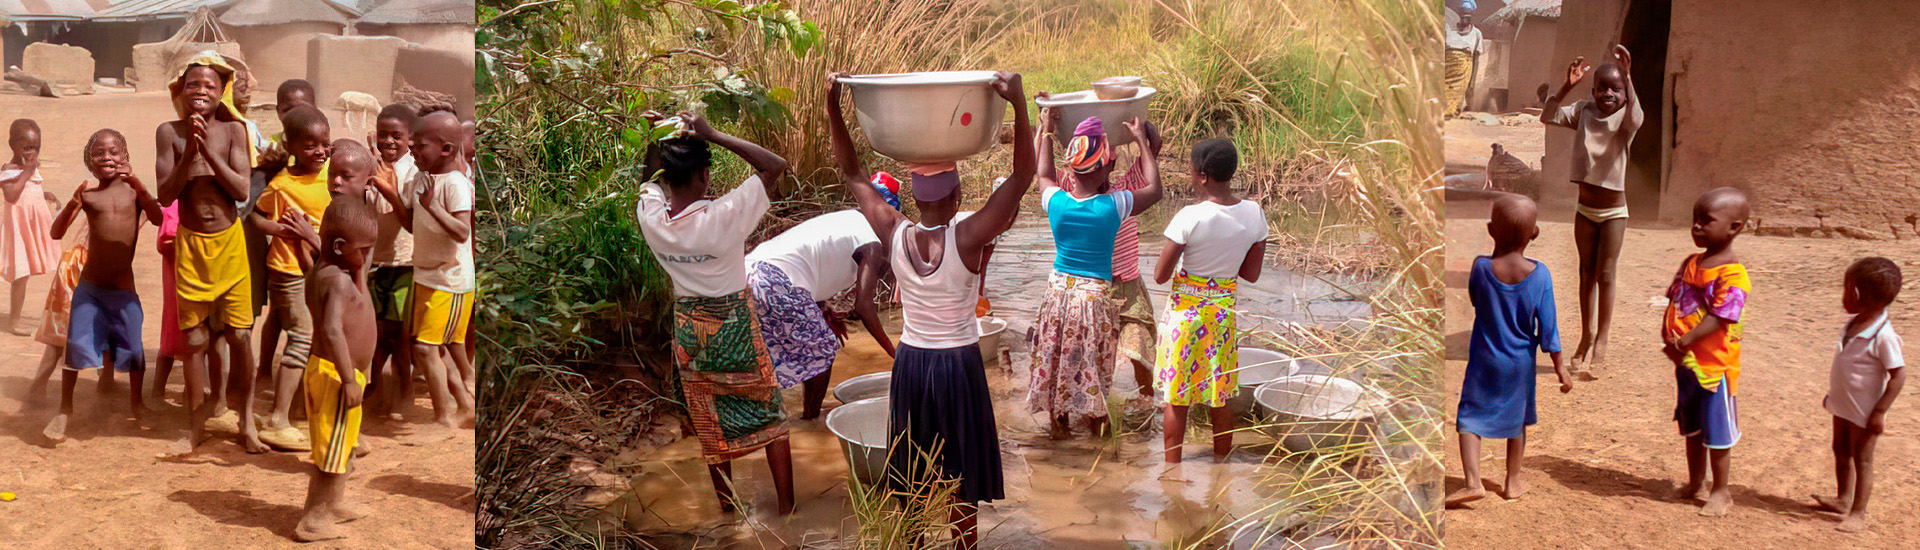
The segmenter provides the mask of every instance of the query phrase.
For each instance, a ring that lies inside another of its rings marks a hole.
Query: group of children
[[[49,347],[28,396],[40,397],[55,365],[64,359],[59,410],[43,433],[55,445],[65,439],[79,371],[101,368],[104,385],[115,371],[129,373],[133,415],[156,411],[175,361],[184,371],[189,434],[166,450],[167,457],[192,454],[211,424],[236,433],[247,452],[309,451],[315,465],[305,511],[293,535],[304,542],[344,536],[336,525],[365,516],[341,496],[351,459],[368,451],[359,438],[363,400],[377,404],[379,416],[393,415],[411,399],[412,365],[423,366],[435,414],[448,436],[473,416],[470,318],[473,301],[471,131],[448,106],[388,105],[367,140],[334,139],[309,82],[289,79],[275,93],[283,134],[265,137],[244,113],[246,73],[237,63],[212,51],[190,58],[169,87],[177,117],[156,128],[155,186],[134,175],[129,141],[114,129],[100,129],[87,140],[81,161],[91,175],[54,216],[47,205],[58,198],[40,188],[40,129],[31,119],[14,120],[8,136],[13,157],[0,171],[0,186],[6,190],[0,269],[15,284],[10,320],[17,316],[25,277],[52,272],[57,276],[37,339]],[[141,334],[145,318],[132,267],[143,222],[157,225],[164,293],[159,368],[148,400],[143,382],[146,360]],[[273,388],[271,414],[256,423],[252,332],[261,300],[269,304],[259,345],[260,375]],[[310,425],[303,433],[288,420],[296,398],[303,400]],[[70,232],[83,235],[63,254],[57,242]],[[393,366],[392,376],[380,376],[383,362]]]
[[[1560,346],[1551,276],[1543,264],[1524,255],[1527,245],[1539,235],[1537,205],[1523,197],[1508,194],[1493,202],[1487,229],[1494,242],[1493,254],[1474,259],[1468,287],[1475,314],[1467,365],[1456,419],[1466,487],[1447,495],[1450,507],[1484,498],[1479,468],[1481,438],[1507,439],[1507,473],[1501,496],[1517,499],[1527,489],[1521,478],[1527,427],[1536,423],[1534,371],[1536,349],[1549,353],[1563,393],[1574,388]],[[1733,242],[1748,226],[1750,206],[1742,191],[1722,187],[1703,193],[1693,205],[1691,235],[1700,252],[1687,256],[1674,275],[1660,329],[1662,352],[1672,364],[1677,396],[1673,417],[1685,442],[1689,478],[1676,497],[1702,501],[1701,516],[1724,516],[1733,504],[1729,484],[1731,450],[1740,439],[1737,398],[1741,368],[1742,314],[1753,286],[1747,270],[1733,251]],[[1626,222],[1624,179],[1628,147],[1642,117],[1629,75],[1630,53],[1616,45],[1615,62],[1599,66],[1592,99],[1561,107],[1560,100],[1590,72],[1584,59],[1575,59],[1559,92],[1550,97],[1543,121],[1576,131],[1571,177],[1580,191],[1575,236],[1579,249],[1583,334],[1574,362],[1584,365],[1603,361],[1613,297],[1613,272]],[[1837,497],[1815,496],[1815,507],[1845,516],[1837,529],[1854,533],[1867,528],[1866,508],[1872,487],[1872,454],[1888,410],[1905,384],[1902,343],[1885,313],[1904,284],[1899,266],[1886,258],[1870,257],[1854,261],[1841,280],[1843,309],[1853,316],[1843,331],[1830,367],[1830,388],[1823,405],[1832,415]]]
[[[837,167],[859,208],[816,217],[748,251],[746,241],[768,209],[771,189],[785,174],[786,161],[768,150],[717,130],[696,114],[651,117],[677,129],[648,154],[663,184],[643,184],[637,214],[649,250],[672,279],[675,292],[673,350],[681,391],[724,509],[731,509],[730,460],[766,448],[782,514],[793,509],[790,450],[780,389],[806,383],[805,418],[814,417],[844,331],[823,301],[854,288],[856,314],[894,360],[890,391],[890,486],[907,493],[929,478],[955,482],[955,535],[966,549],[977,545],[976,503],[1004,498],[998,431],[979,342],[983,273],[995,240],[1011,227],[1036,176],[1056,247],[1054,270],[1035,326],[1027,408],[1052,420],[1054,436],[1065,438],[1078,418],[1101,430],[1113,371],[1131,366],[1145,387],[1160,389],[1167,412],[1167,461],[1180,461],[1187,406],[1207,403],[1216,412],[1214,453],[1224,457],[1231,449],[1231,419],[1222,405],[1237,392],[1234,296],[1235,280],[1259,278],[1268,230],[1260,204],[1233,196],[1230,185],[1238,155],[1228,140],[1207,140],[1194,145],[1192,185],[1203,201],[1180,211],[1170,225],[1154,277],[1175,283],[1161,324],[1156,328],[1137,264],[1138,228],[1131,221],[1163,196],[1157,162],[1161,141],[1151,124],[1134,118],[1123,129],[1142,149],[1132,168],[1115,182],[1117,145],[1097,117],[1078,124],[1062,141],[1072,176],[1056,176],[1052,142],[1060,113],[1043,109],[1039,131],[1030,119],[1019,74],[998,73],[991,88],[1015,107],[1012,169],[977,211],[960,212],[958,167],[952,162],[907,165],[918,221],[903,214],[898,180],[860,165],[841,108],[838,75],[828,75],[828,113]],[[710,143],[741,156],[756,174],[719,198],[709,197]],[[891,280],[902,309],[903,331],[895,347],[875,314],[874,287]]]

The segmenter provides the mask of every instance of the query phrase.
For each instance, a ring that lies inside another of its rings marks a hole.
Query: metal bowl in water
[[[1373,392],[1358,383],[1342,378],[1324,375],[1309,374],[1283,377],[1263,385],[1257,390],[1255,398],[1260,407],[1271,416],[1269,431],[1285,448],[1295,451],[1318,451],[1342,447],[1362,442],[1372,433],[1375,417],[1384,411],[1385,404],[1380,400],[1378,392]]]
[[[1046,98],[1036,98],[1035,102],[1040,106],[1053,108],[1061,113],[1061,119],[1056,128],[1056,141],[1064,144],[1078,125],[1089,117],[1099,117],[1111,144],[1116,147],[1133,142],[1132,135],[1122,124],[1134,117],[1147,118],[1149,103],[1158,90],[1142,85],[1131,98],[1111,100],[1101,100],[1091,90],[1054,94]]]
[[[833,387],[831,391],[836,399],[845,404],[872,398],[888,396],[890,392],[891,372],[877,372],[850,378]]]
[[[1297,360],[1283,353],[1260,348],[1242,347],[1238,349],[1238,393],[1227,401],[1227,407],[1237,415],[1245,416],[1256,411],[1254,405],[1254,396],[1259,386],[1280,378],[1296,374],[1298,370]]]
[[[887,464],[888,427],[890,411],[890,399],[885,396],[857,401],[834,408],[826,416],[826,426],[840,439],[853,474],[860,480],[871,485],[885,480]]]
[[[1297,540],[1279,534],[1276,529],[1263,521],[1256,521],[1245,525],[1235,531],[1230,539],[1229,546],[1230,550],[1345,550],[1350,547],[1336,537],[1325,535],[1315,536]]]
[[[1000,354],[999,350],[1000,338],[1005,331],[1008,325],[1006,321],[992,317],[982,317],[977,319],[977,325],[979,332],[979,346],[984,366],[992,366],[998,364]]]
[[[1008,104],[991,88],[995,73],[991,71],[944,71],[847,76],[838,79],[850,91],[860,126],[874,151],[897,161],[912,163],[932,163],[962,160],[987,150],[994,145]]]

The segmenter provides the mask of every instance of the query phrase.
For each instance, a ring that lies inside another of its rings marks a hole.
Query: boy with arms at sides
[[[415,190],[403,198],[392,184],[375,180],[375,186],[389,205],[395,205],[403,223],[414,235],[414,283],[411,291],[412,327],[412,349],[414,364],[426,368],[429,388],[438,423],[450,428],[463,426],[473,420],[473,397],[449,363],[466,355],[454,351],[464,343],[471,314],[473,285],[472,232],[473,185],[464,175],[460,146],[461,133],[459,119],[449,110],[434,109],[416,119],[410,148],[421,173],[413,183]]]
[[[104,367],[104,357],[110,353],[118,371],[131,373],[130,393],[132,413],[137,419],[145,413],[141,388],[145,359],[141,338],[143,315],[131,264],[137,245],[142,217],[154,223],[162,217],[160,205],[141,182],[132,175],[125,137],[115,131],[106,128],[92,134],[85,148],[85,163],[97,181],[82,184],[54,222],[53,236],[62,238],[78,212],[84,212],[87,220],[89,256],[73,293],[68,328],[67,367],[62,373],[62,396],[59,414],[45,428],[44,435],[55,443],[64,440],[79,371]]]
[[[1832,416],[1837,497],[1813,496],[1819,509],[1846,515],[1837,529],[1844,532],[1863,532],[1868,526],[1866,508],[1873,484],[1873,454],[1876,443],[1885,430],[1885,414],[1904,386],[1906,377],[1901,339],[1888,322],[1887,310],[1902,289],[1902,274],[1896,263],[1883,257],[1866,257],[1854,263],[1844,274],[1842,307],[1854,315],[1845,328],[1830,368],[1830,390],[1823,403]]]
[[[292,160],[287,142],[288,115],[301,107],[317,108],[313,86],[305,79],[289,79],[281,83],[276,90],[275,115],[282,125],[283,131],[261,139],[264,144],[255,158],[248,199],[242,207],[242,215],[251,219],[271,181],[285,171]],[[259,261],[271,256],[271,236],[259,224],[249,221],[246,226],[248,249],[253,258],[252,278],[256,300],[255,315],[260,316],[262,307],[271,301],[269,261]],[[261,338],[258,363],[260,378],[278,380],[275,361],[283,336],[285,320],[278,310],[269,308],[259,322]],[[269,216],[267,220],[277,220],[280,216]]]
[[[1615,295],[1616,266],[1628,218],[1625,181],[1629,147],[1644,118],[1630,75],[1631,57],[1625,47],[1616,45],[1613,50],[1616,63],[1603,64],[1596,70],[1591,99],[1562,106],[1563,98],[1590,72],[1584,58],[1577,58],[1568,69],[1566,80],[1543,107],[1542,122],[1571,129],[1577,133],[1570,163],[1570,178],[1579,190],[1575,234],[1580,270],[1581,339],[1573,358],[1575,372],[1592,377],[1591,365],[1604,364]]]
[[[359,443],[364,387],[370,372],[376,337],[374,310],[368,291],[365,268],[377,234],[376,213],[362,200],[338,200],[327,207],[317,236],[308,221],[296,212],[288,219],[302,246],[318,246],[318,253],[308,272],[304,298],[318,321],[313,352],[303,370],[306,404],[310,417],[311,458],[314,465],[302,516],[294,531],[294,539],[303,543],[345,537],[337,525],[367,516],[365,509],[345,503],[345,482]]]
[[[274,405],[261,436],[262,442],[274,448],[287,451],[306,450],[308,443],[300,431],[292,426],[288,417],[300,383],[300,374],[312,349],[312,317],[306,306],[304,285],[306,278],[301,264],[298,232],[284,221],[289,213],[301,212],[311,221],[315,213],[324,212],[331,199],[328,189],[328,162],[331,142],[328,122],[322,112],[312,107],[301,106],[290,109],[282,119],[285,126],[285,146],[293,162],[271,180],[249,218],[257,230],[271,239],[266,259],[270,306],[285,336],[285,348],[277,357],[278,368],[274,370]],[[275,360],[273,341],[263,341],[260,353],[262,362]]]
[[[1693,207],[1692,239],[1704,251],[1688,256],[1680,266],[1668,291],[1669,302],[1662,325],[1663,350],[1676,367],[1677,399],[1674,417],[1685,440],[1690,481],[1677,494],[1681,498],[1706,500],[1699,513],[1704,516],[1725,516],[1732,504],[1729,486],[1730,450],[1739,440],[1736,397],[1740,372],[1740,354],[1743,326],[1739,321],[1752,286],[1747,271],[1731,249],[1734,239],[1744,230],[1750,210],[1746,196],[1736,189],[1724,187],[1704,192]],[[1710,489],[1705,483],[1710,465],[1712,477]]]
[[[375,133],[369,141],[375,148],[379,158],[372,177],[372,192],[377,198],[380,188],[392,188],[403,201],[389,204],[383,197],[373,204],[378,217],[379,229],[371,262],[369,285],[379,324],[379,342],[375,351],[373,375],[369,381],[370,410],[377,418],[389,415],[396,420],[412,397],[412,352],[404,327],[410,313],[412,278],[413,235],[403,223],[401,210],[411,209],[405,202],[419,173],[411,153],[412,127],[418,115],[412,107],[398,103],[386,106],[376,118]],[[383,365],[391,365],[392,379],[380,376]],[[340,152],[337,147],[334,167],[338,168]]]
[[[175,320],[186,333],[185,364],[190,415],[190,435],[170,446],[169,455],[189,454],[203,438],[205,426],[219,400],[200,400],[209,389],[205,353],[212,339],[224,339],[228,352],[227,405],[237,412],[240,443],[250,453],[267,451],[259,441],[252,408],[254,372],[250,350],[253,313],[252,268],[238,206],[247,200],[253,150],[241,115],[233,105],[229,88],[234,72],[219,55],[204,55],[194,58],[169,87],[179,119],[161,124],[156,130],[156,165],[161,204],[181,203],[175,256],[179,319]]]
[[[1476,258],[1470,272],[1469,293],[1476,312],[1468,362],[1456,419],[1466,487],[1446,496],[1447,506],[1458,506],[1486,496],[1479,472],[1481,438],[1507,439],[1507,477],[1501,495],[1508,499],[1518,498],[1527,490],[1521,478],[1527,427],[1536,423],[1535,384],[1535,350],[1549,352],[1563,393],[1571,391],[1572,384],[1562,360],[1551,274],[1544,264],[1525,256],[1526,247],[1539,235],[1537,206],[1528,198],[1506,194],[1494,202],[1487,231],[1496,244],[1492,255]]]

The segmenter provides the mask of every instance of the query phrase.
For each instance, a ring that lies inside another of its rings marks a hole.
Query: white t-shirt
[[[1840,342],[1831,365],[1830,378],[1830,390],[1824,406],[1835,416],[1845,419],[1864,428],[1873,409],[1885,393],[1889,370],[1905,367],[1901,340],[1883,314],[1859,334]]]
[[[657,184],[648,184],[642,187],[637,213],[643,237],[654,256],[672,279],[678,297],[718,297],[731,295],[746,289],[745,243],[771,205],[762,183],[756,174],[748,178],[736,189],[717,199],[698,201],[686,207],[676,216],[668,217],[669,202],[663,190]]]
[[[378,215],[378,234],[371,260],[373,265],[381,267],[412,265],[414,235],[403,227],[399,211],[381,197],[378,191],[369,186],[368,191],[370,201]],[[394,163],[396,189],[405,208],[413,209],[413,181],[420,174],[411,154],[407,153]]]
[[[417,210],[414,221],[413,280],[421,285],[451,293],[470,293],[474,286],[474,261],[472,255],[472,232],[466,242],[455,242],[451,235],[422,208]],[[457,171],[444,174],[419,174],[416,178],[411,203],[416,206],[426,205],[430,201],[452,215],[472,211],[474,184],[463,174]],[[431,196],[420,194],[426,190],[424,179],[433,180],[433,192]]]
[[[747,263],[766,262],[779,268],[796,287],[807,289],[816,301],[823,301],[855,285],[858,278],[858,268],[853,257],[854,251],[862,245],[879,242],[869,222],[859,210],[843,210],[812,218],[759,245],[746,256]]]
[[[1183,208],[1173,217],[1163,234],[1168,240],[1185,245],[1181,260],[1181,268],[1190,275],[1209,278],[1236,278],[1250,247],[1268,237],[1268,225],[1259,203],[1243,199],[1231,206],[1224,206],[1211,201],[1205,201]]]

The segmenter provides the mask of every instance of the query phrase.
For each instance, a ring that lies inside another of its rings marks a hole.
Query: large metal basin
[[[1269,431],[1287,449],[1298,452],[1328,450],[1364,442],[1373,432],[1376,416],[1383,413],[1386,405],[1378,392],[1370,391],[1360,384],[1343,378],[1313,374],[1304,374],[1284,377],[1260,386],[1255,395],[1256,402],[1270,417]]]
[[[891,371],[871,373],[850,378],[833,387],[831,391],[835,398],[844,404],[877,397],[883,397],[890,394]]]
[[[1277,379],[1296,374],[1298,370],[1297,361],[1292,357],[1282,353],[1261,348],[1241,347],[1238,351],[1238,393],[1227,401],[1227,407],[1237,415],[1244,416],[1255,411],[1254,396],[1259,386]]]
[[[1151,99],[1157,92],[1154,88],[1141,86],[1135,96],[1126,99],[1100,100],[1092,90],[1055,94],[1051,94],[1047,99],[1036,98],[1035,103],[1042,107],[1051,107],[1061,113],[1061,119],[1056,128],[1056,140],[1063,144],[1071,137],[1073,131],[1081,122],[1090,117],[1099,117],[1112,145],[1116,147],[1133,142],[1133,136],[1122,124],[1135,116],[1146,120]]]
[[[930,163],[962,160],[987,150],[994,145],[1008,103],[991,88],[995,73],[991,71],[945,71],[847,76],[838,79],[850,91],[859,124],[871,147],[880,154],[901,162]]]
[[[1278,530],[1263,521],[1256,521],[1242,526],[1232,534],[1229,544],[1230,550],[1346,550],[1350,546],[1335,537],[1326,535],[1313,536],[1298,540],[1281,535]]]
[[[826,426],[840,439],[853,474],[860,480],[869,484],[877,484],[885,480],[887,461],[888,428],[890,411],[890,399],[884,396],[852,402],[835,408],[826,415]]]
[[[976,320],[979,333],[979,346],[984,366],[992,366],[997,365],[1000,357],[999,348],[1001,335],[1006,331],[1008,325],[1006,321],[992,317],[983,317]]]

